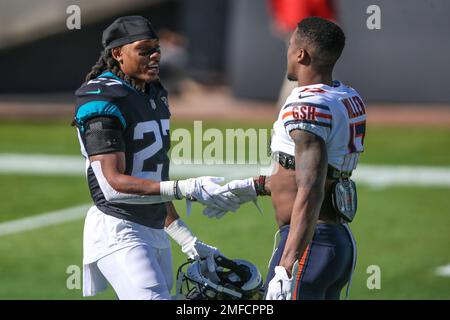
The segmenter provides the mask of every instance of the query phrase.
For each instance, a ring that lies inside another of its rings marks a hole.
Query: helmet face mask
[[[231,260],[221,256],[214,258],[217,265],[216,270],[212,273],[208,271],[206,260],[196,261],[191,260],[179,267],[177,275],[177,299],[198,300],[258,300],[262,299],[263,293],[263,281],[260,273],[256,266],[246,260],[238,259]]]

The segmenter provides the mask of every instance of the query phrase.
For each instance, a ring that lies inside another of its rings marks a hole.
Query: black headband
[[[117,19],[109,26],[104,30],[102,40],[103,47],[106,49],[117,47],[140,40],[153,39],[159,39],[149,20],[140,16],[125,16]]]

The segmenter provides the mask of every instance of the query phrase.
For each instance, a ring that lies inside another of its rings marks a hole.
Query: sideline
[[[72,221],[80,219],[86,215],[88,208],[93,204],[84,204],[86,205],[77,206],[55,211],[54,211],[39,215],[0,223],[0,236],[8,235],[41,228],[43,227],[60,224],[66,222]]]
[[[427,186],[450,187],[450,167],[416,166],[396,165],[392,166],[384,165],[359,165],[353,177],[355,181],[359,184],[376,187],[401,186]],[[85,168],[85,163],[81,156],[75,156],[16,154],[0,154],[0,173],[13,174],[49,175],[70,176],[79,176],[84,175]],[[270,168],[253,165],[209,165],[171,165],[170,172],[172,177],[192,177],[206,175],[224,176],[227,180],[244,178],[249,176],[258,175],[262,173],[267,174],[270,172]]]

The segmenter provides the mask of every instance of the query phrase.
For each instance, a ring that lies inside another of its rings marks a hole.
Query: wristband
[[[265,186],[266,180],[266,176],[264,175],[260,175],[258,178],[254,179],[255,190],[257,195],[257,196],[261,196],[270,195],[270,193],[266,191]]]
[[[181,193],[179,191],[178,184],[179,180],[175,180],[177,181],[161,181],[160,184],[160,192],[161,198],[165,201],[177,200],[181,200],[183,197]]]
[[[192,242],[195,242],[197,238],[194,236],[192,232],[184,222],[180,219],[176,219],[176,220],[172,222],[169,226],[165,228],[165,230],[174,241],[178,243],[181,247],[185,247],[187,245]]]

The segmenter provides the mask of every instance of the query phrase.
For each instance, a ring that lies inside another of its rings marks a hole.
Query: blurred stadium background
[[[17,1],[1,0],[0,5],[0,66],[4,73],[0,80],[0,299],[82,299],[81,291],[72,275],[74,268],[82,266],[82,239],[83,217],[90,200],[75,131],[70,125],[74,104],[73,93],[97,59],[101,49],[101,32],[112,20],[121,15],[136,14],[148,17],[160,32],[162,49],[162,81],[168,87],[172,114],[171,131],[181,127],[193,132],[193,121],[202,119],[204,129],[215,128],[223,131],[234,128],[270,129],[278,110],[277,100],[285,73],[285,41],[277,32],[268,0],[109,0],[81,1],[59,0]],[[450,299],[450,91],[444,88],[450,69],[448,31],[450,27],[450,3],[444,0],[378,1],[334,0],[336,18],[347,34],[347,45],[336,71],[336,77],[358,89],[368,104],[368,131],[356,181],[359,185],[359,213],[352,226],[358,245],[358,262],[350,295],[350,299]],[[256,263],[265,277],[276,230],[270,198],[259,200],[265,214],[260,216],[253,205],[247,205],[220,220],[210,220],[201,215],[201,207],[196,204],[190,217],[185,217],[185,203],[176,203],[181,215],[202,240],[217,246],[224,254],[234,258],[244,258]],[[381,30],[369,30],[366,25],[368,5],[377,4],[381,10]],[[68,30],[66,22],[71,14],[66,12],[69,5],[78,5],[81,10],[81,29]],[[224,174],[228,180],[239,174],[233,167],[225,171],[213,166],[203,166],[204,174]],[[376,265],[381,270],[381,288],[370,289],[370,266]],[[186,259],[177,246],[173,244],[174,271]],[[192,175],[193,168],[177,166],[172,172],[172,178]],[[95,299],[114,299],[114,293],[110,289]]]

